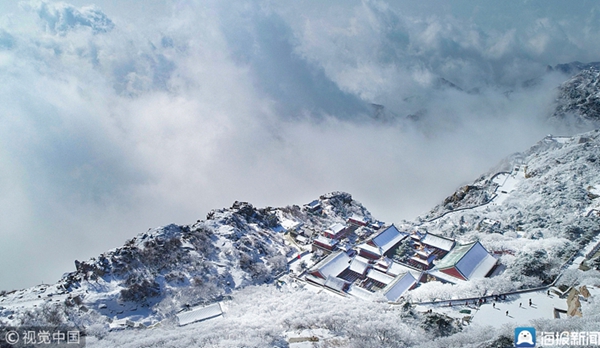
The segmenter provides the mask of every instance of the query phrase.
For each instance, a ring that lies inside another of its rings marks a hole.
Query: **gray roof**
[[[344,271],[349,266],[350,258],[345,252],[340,251],[338,252],[332,253],[313,267],[309,272],[313,272],[317,271],[326,278],[329,276],[335,277]]]
[[[380,249],[381,255],[385,254],[388,251],[395,245],[398,243],[408,235],[407,233],[401,232],[393,225],[391,225],[370,240]]]
[[[367,260],[363,258],[358,256],[351,261],[349,269],[355,272],[360,274],[364,274],[365,271],[369,266],[368,262],[364,262]]]
[[[346,227],[343,224],[339,223],[334,223],[328,228],[335,234],[336,234],[343,230]]]
[[[318,200],[314,200],[306,205],[308,205],[308,206],[312,208],[320,205],[320,201]]]
[[[219,303],[215,303],[208,306],[194,309],[190,311],[184,312],[177,314],[180,326],[186,325],[195,322],[210,319],[222,315],[223,312]]]
[[[325,245],[334,246],[339,243],[337,242],[339,241],[332,239],[328,238],[320,235],[312,241],[317,242],[318,242]]]
[[[400,297],[414,285],[417,283],[417,279],[409,272],[406,273],[395,278],[393,282],[388,285],[384,290],[385,296],[389,301],[396,302],[400,299]]]
[[[341,279],[336,277],[328,276],[324,284],[327,287],[337,291],[342,292],[345,284],[344,280]]]
[[[421,239],[421,243],[429,245],[441,250],[450,251],[454,245],[455,244],[454,240],[439,236],[429,233],[428,233]]]
[[[374,269],[370,269],[367,274],[367,277],[374,280],[387,285],[391,283],[392,282],[394,278],[382,272],[378,271]]]
[[[494,266],[497,260],[477,241],[469,244],[460,245],[451,250],[449,254],[440,261],[437,265],[437,269],[445,269],[454,267],[467,279],[484,277]]]

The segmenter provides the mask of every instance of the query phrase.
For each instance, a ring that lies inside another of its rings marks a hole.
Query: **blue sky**
[[[210,209],[230,206],[234,200],[245,200],[262,207],[305,203],[328,191],[348,191],[378,217],[390,222],[414,218],[442,200],[458,186],[470,182],[510,153],[527,148],[549,132],[567,132],[545,122],[558,84],[567,77],[546,72],[546,66],[578,60],[583,62],[600,60],[600,6],[597,2],[529,1],[516,2],[420,1],[292,1],[97,1],[29,1],[0,3],[0,154],[0,290],[56,281],[65,272],[73,270],[74,259],[87,259],[120,244],[148,228],[173,223],[186,224],[203,218]],[[373,104],[384,105],[387,121],[373,120]],[[522,83],[536,78],[536,86],[524,88]],[[459,88],[440,84],[443,78]],[[407,119],[407,115],[418,115],[417,121]]]

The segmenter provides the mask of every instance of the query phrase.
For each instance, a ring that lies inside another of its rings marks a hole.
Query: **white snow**
[[[357,256],[351,261],[349,269],[359,274],[364,274],[365,270],[369,267],[368,261],[364,258]]]
[[[418,278],[420,277],[421,271],[406,266],[396,262],[392,262],[392,263],[387,272],[389,274],[393,276],[397,276],[404,273],[409,272],[414,276],[412,277]]]
[[[421,239],[421,243],[443,250],[448,251],[453,247],[455,242],[453,240],[434,235],[435,234],[428,233]]]
[[[380,248],[380,255],[384,254],[388,251],[395,245],[397,244],[409,234],[401,232],[393,225],[391,225],[372,239],[372,242]]]
[[[180,326],[187,325],[192,323],[209,319],[217,317],[223,314],[220,303],[215,303],[205,307],[195,308],[189,311],[184,312],[177,314],[178,321]]]
[[[292,230],[302,225],[302,223],[298,221],[290,219],[282,218],[280,218],[280,225],[286,230]]]
[[[497,261],[494,257],[490,255],[480,243],[475,243],[463,257],[457,262],[456,267],[467,279],[482,278],[492,269]]]
[[[381,272],[374,269],[370,269],[367,274],[367,277],[374,280],[387,285],[391,283],[394,279],[394,278],[386,274]]]
[[[345,227],[343,224],[339,223],[333,223],[329,228],[333,234],[337,234],[342,231]]]
[[[373,301],[376,297],[373,293],[367,290],[353,284],[349,287],[349,288],[347,292],[349,294],[360,299],[368,301]]]
[[[344,271],[349,265],[350,261],[350,257],[346,253],[342,252],[336,252],[329,255],[311,269],[311,273],[312,272],[318,271],[322,276],[326,278],[329,276],[335,277]]]
[[[447,298],[461,298],[508,291],[523,287],[540,285],[540,280],[532,277],[510,281],[511,266],[521,255],[539,250],[547,250],[549,262],[553,267],[565,261],[556,253],[569,244],[564,235],[565,227],[596,223],[595,216],[586,217],[583,213],[599,205],[600,199],[588,196],[600,193],[595,165],[586,159],[598,157],[598,151],[589,155],[581,149],[594,146],[577,144],[566,139],[542,143],[523,156],[518,166],[513,164],[512,173],[499,175],[493,180],[498,186],[492,203],[477,208],[455,211],[431,223],[407,223],[407,227],[454,237],[461,242],[478,239],[490,250],[497,252],[506,272],[495,277],[470,281],[462,281],[434,270],[431,274],[450,281],[455,285],[428,281],[410,293],[406,290],[421,273],[393,262],[385,274],[373,269],[368,276],[389,286],[374,294],[353,284],[347,294],[371,301],[383,300],[383,295],[394,302],[403,294],[414,301]],[[339,296],[326,289],[296,280],[290,275],[282,279],[296,287],[284,285],[256,287],[256,296],[231,306],[238,318],[223,317],[218,320],[229,324],[231,328],[260,329],[254,320],[260,317],[264,326],[271,319],[274,323],[267,335],[293,331],[292,327],[317,327],[338,317],[352,321],[347,309],[357,316],[376,307],[375,303],[365,304],[348,297]],[[418,310],[433,309],[460,319],[466,315],[459,310],[469,308],[475,325],[500,327],[504,324],[530,324],[533,319],[554,318],[554,308],[566,309],[566,301],[542,291],[510,296],[506,301],[497,302],[495,308],[488,302],[479,308],[456,301],[451,308],[438,305],[419,305]],[[235,255],[238,240],[243,237],[249,245],[261,240],[256,235],[266,236],[264,245],[289,258],[289,268],[299,273],[301,262],[312,263],[313,253],[302,253],[299,261],[291,248],[272,242],[277,238],[283,240],[283,236],[266,231],[256,223],[249,224],[246,230],[212,221],[215,237],[211,240],[219,250],[217,256],[200,260],[212,266],[211,272],[230,276],[236,284],[252,285],[249,274],[238,267]],[[142,323],[152,310],[133,303],[119,302],[122,280],[100,279],[82,282],[73,294],[84,294],[83,304],[113,318],[114,327],[125,326],[129,322]],[[0,298],[0,311],[25,310],[50,302],[64,302],[68,295],[58,288],[45,285],[12,293]],[[315,268],[327,277],[319,283],[339,290],[343,282],[335,277],[348,267],[357,271],[366,270],[369,261],[359,256],[353,261],[343,252],[333,253]],[[476,254],[472,260],[463,260],[469,267],[462,267],[471,279],[482,277],[497,261],[491,255]],[[393,229],[388,229],[372,239],[379,255],[406,236],[392,225]],[[181,324],[222,315],[223,311],[209,306],[178,314]],[[585,273],[577,269],[584,257],[580,256],[566,269],[573,282],[580,278],[598,279],[594,272]],[[139,238],[136,245],[142,246],[153,235],[167,236],[177,232],[179,227],[169,226],[163,229],[156,229]],[[308,228],[318,231],[341,219],[337,216],[324,218],[318,222],[307,220]],[[280,214],[282,226],[292,228],[300,223],[292,218],[292,213]],[[599,312],[593,299],[582,303],[584,316]],[[580,250],[583,256],[600,242],[600,235]],[[194,249],[193,243],[182,239],[182,250]],[[369,321],[377,323],[386,313],[370,311],[377,320]],[[322,293],[329,293],[334,306],[322,300]],[[334,210],[323,200],[324,211],[328,214]],[[217,329],[212,320],[199,325]],[[207,255],[191,250],[189,254],[199,258]],[[234,297],[243,294],[243,290],[233,289]],[[304,316],[314,312],[318,313],[307,321]],[[479,181],[479,185],[490,185],[484,178]],[[167,283],[158,276],[161,287]],[[398,313],[394,313],[394,320],[398,321]],[[218,212],[225,220],[227,214]],[[532,298],[532,307],[527,301]],[[280,320],[281,315],[288,321]]]
[[[386,298],[390,301],[395,302],[399,300],[401,296],[403,296],[405,292],[409,290],[412,286],[416,284],[417,280],[416,280],[409,271],[403,275],[397,276],[392,283],[390,283],[387,287],[383,289]]]
[[[500,327],[505,324],[516,325],[531,325],[530,321],[542,318],[550,319],[554,318],[554,307],[565,311],[567,307],[566,299],[562,299],[552,293],[549,297],[546,290],[541,290],[536,292],[524,293],[510,296],[504,301],[495,302],[495,307],[494,302],[489,300],[479,307],[474,305],[472,300],[466,306],[464,301],[453,301],[451,308],[446,302],[442,305],[418,305],[417,310],[424,312],[431,308],[436,312],[442,313],[455,318],[462,318],[468,315],[473,317],[472,324],[476,325],[487,326]],[[470,315],[459,312],[464,309],[468,309],[472,311]],[[532,301],[532,307],[528,303],[530,298]]]

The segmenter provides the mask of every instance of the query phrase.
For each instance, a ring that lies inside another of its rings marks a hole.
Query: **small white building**
[[[321,203],[319,200],[313,200],[313,201],[305,205],[306,208],[308,212],[314,213],[318,213],[321,212],[322,208]]]
[[[351,224],[357,227],[362,227],[367,226],[368,222],[364,217],[359,216],[355,214],[353,214],[347,221],[348,224]]]
[[[335,239],[328,238],[320,235],[316,237],[313,241],[313,252],[317,248],[325,249],[325,250],[329,251],[333,251],[335,248],[339,243],[339,241]]]
[[[182,326],[197,322],[215,318],[222,315],[223,313],[220,303],[215,303],[208,306],[200,308],[196,308],[189,311],[182,312],[177,315],[179,326]]]
[[[346,228],[343,224],[339,223],[334,223],[326,230],[324,232],[325,237],[333,239],[339,239],[344,236],[346,232]]]

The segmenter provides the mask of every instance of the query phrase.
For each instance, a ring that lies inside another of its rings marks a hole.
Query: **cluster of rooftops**
[[[356,295],[381,293],[391,302],[399,302],[406,292],[427,281],[457,282],[489,276],[497,265],[497,260],[477,241],[465,244],[459,244],[455,240],[430,233],[414,231],[410,233],[400,231],[395,225],[381,226],[371,224],[359,217],[354,216],[347,220],[347,224],[335,223],[321,234],[313,238],[313,250],[320,249],[329,254],[305,273],[305,280],[333,291]],[[338,249],[337,244],[358,228],[367,226],[371,228],[380,227],[370,237],[350,248]],[[402,242],[410,247],[406,256],[401,259],[397,257],[396,252]]]

